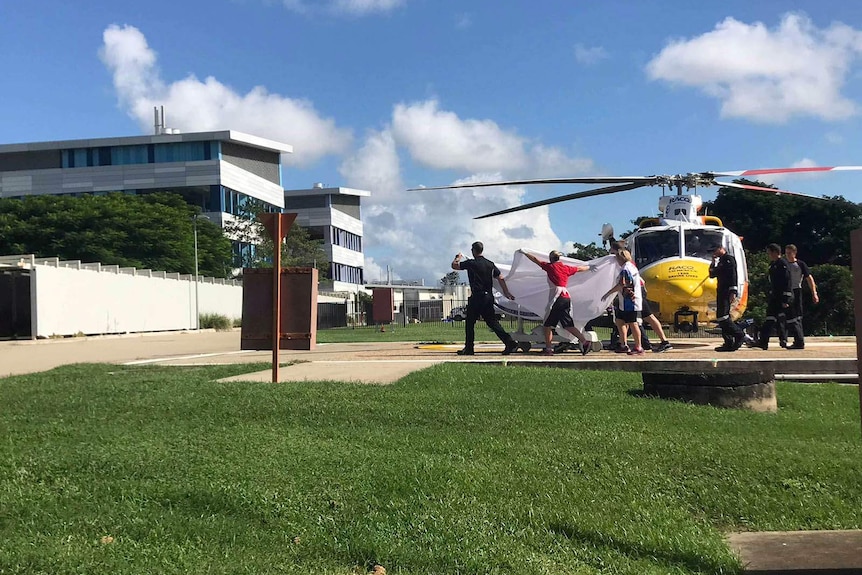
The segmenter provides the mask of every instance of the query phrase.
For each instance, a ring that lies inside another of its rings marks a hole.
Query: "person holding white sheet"
[[[582,356],[586,355],[591,349],[590,344],[586,339],[583,333],[575,327],[571,314],[571,297],[567,288],[568,278],[579,272],[591,270],[590,266],[570,266],[560,261],[562,254],[556,250],[550,251],[548,263],[540,260],[535,256],[522,250],[518,251],[546,272],[550,286],[549,306],[543,323],[545,342],[545,347],[541,354],[546,355],[553,355],[552,341],[554,328],[559,325],[577,337],[580,342]]]

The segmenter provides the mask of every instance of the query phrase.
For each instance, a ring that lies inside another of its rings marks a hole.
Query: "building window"
[[[62,151],[62,167],[69,168],[92,166],[127,165],[211,160],[212,156],[212,142],[180,142],[178,143],[107,147],[67,149]]]
[[[111,156],[110,160],[112,165],[123,165],[142,164],[149,163],[149,159],[148,146],[142,145],[140,146],[119,146],[110,148]]]
[[[332,244],[349,249],[353,251],[362,252],[362,240],[361,236],[352,233],[335,227],[331,227],[332,240]]]
[[[330,263],[330,276],[332,280],[348,283],[359,284],[363,283],[363,269],[342,264],[334,263]]]
[[[234,268],[239,268],[251,265],[254,259],[256,252],[256,246],[252,244],[238,241],[232,241],[233,265]]]
[[[210,150],[208,142],[179,142],[181,143],[159,144],[155,144],[155,152],[154,154],[156,163],[169,162],[204,161],[210,154]]]
[[[285,196],[285,210],[289,211],[314,208],[323,208],[327,207],[326,198],[325,196],[299,196],[295,197],[291,196]]]

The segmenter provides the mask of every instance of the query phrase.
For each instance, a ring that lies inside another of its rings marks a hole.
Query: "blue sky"
[[[0,144],[151,133],[153,105],[165,105],[168,125],[185,131],[234,129],[292,144],[296,153],[285,159],[285,188],[309,188],[314,182],[371,190],[364,212],[368,280],[383,276],[388,265],[397,277],[435,282],[446,273],[454,252],[467,250],[474,238],[486,241],[488,255],[508,264],[519,246],[543,251],[596,240],[603,221],[625,231],[636,216],[655,214],[660,190],[651,188],[569,202],[475,222],[472,217],[503,208],[587,188],[583,186],[505,188],[443,192],[406,192],[406,188],[469,181],[596,175],[644,175],[793,166],[860,164],[862,93],[862,3],[844,0],[740,2],[535,0],[504,2],[485,0],[193,0],[134,3],[100,0],[78,3],[43,0],[0,1],[0,73],[5,120],[0,125]],[[838,195],[862,203],[862,172],[771,180],[783,188],[806,193]],[[716,190],[704,190],[704,200],[713,200]]]

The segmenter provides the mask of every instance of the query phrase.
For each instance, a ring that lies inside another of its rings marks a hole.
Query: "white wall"
[[[192,276],[129,269],[115,270],[83,269],[37,264],[31,268],[32,298],[34,337],[48,337],[56,335],[99,334],[195,329],[195,283]],[[213,283],[213,278],[201,278],[198,288],[200,314],[221,314],[233,319],[242,316],[242,285]]]

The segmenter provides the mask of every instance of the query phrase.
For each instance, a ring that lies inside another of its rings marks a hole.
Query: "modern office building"
[[[329,278],[321,280],[321,289],[336,292],[355,292],[361,289],[364,279],[363,228],[360,210],[360,198],[371,196],[369,191],[340,187],[326,187],[322,184],[316,184],[311,189],[284,190],[284,212],[298,213],[296,223],[308,230],[310,237],[314,239],[323,240],[324,249],[330,261]]]
[[[267,210],[278,212],[285,210],[298,213],[296,223],[307,229],[313,239],[323,240],[325,252],[330,261],[329,277],[321,281],[321,290],[337,292],[357,292],[364,282],[363,227],[360,215],[360,198],[371,192],[340,187],[327,188],[319,184],[310,189],[285,191],[282,185],[281,154],[294,151],[290,145],[231,130],[193,133],[180,133],[164,126],[164,115],[156,110],[155,135],[11,144],[0,145],[0,198],[21,198],[32,195],[81,195],[117,192],[136,194],[171,192],[181,195],[189,204],[199,207],[205,216],[222,227],[238,214],[243,203],[251,197],[263,201]],[[235,262],[238,268],[243,253],[255,249],[252,245],[233,240]]]
[[[180,133],[158,126],[155,135],[0,145],[0,198],[21,198],[31,195],[54,194],[79,195],[115,192],[142,194],[164,191],[180,194],[188,203],[199,207],[209,219],[222,226],[247,198],[261,199],[273,212],[284,208],[284,191],[281,185],[281,154],[293,152],[290,145],[234,131]],[[248,247],[235,242],[235,254]]]

